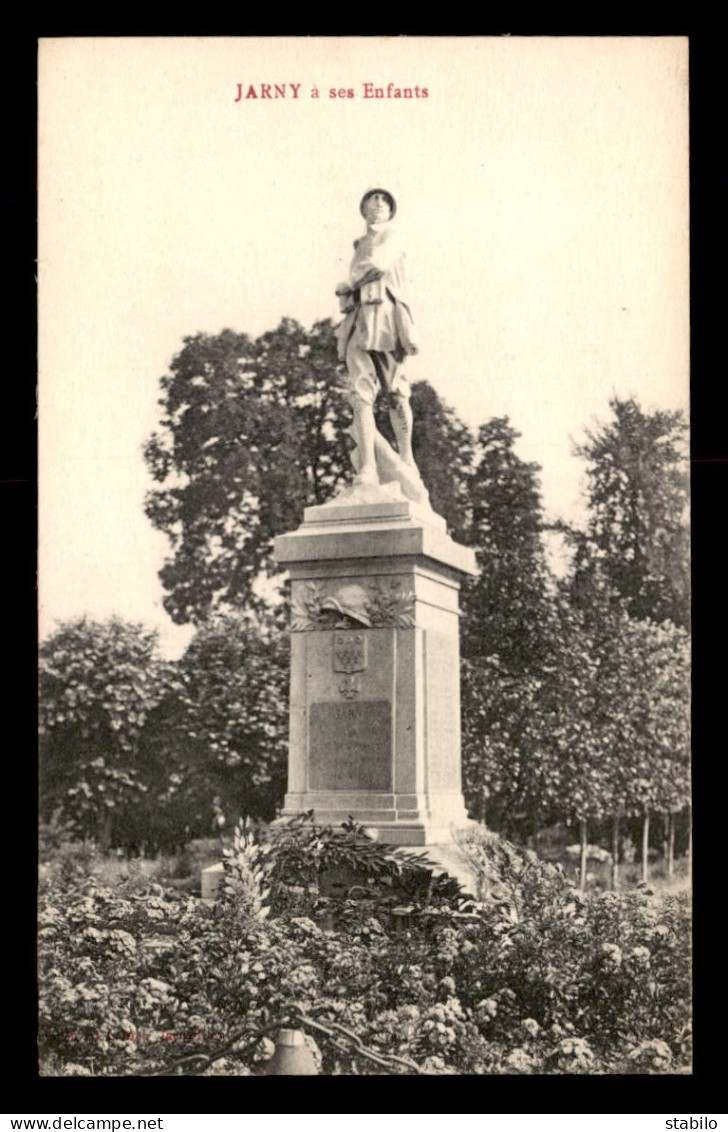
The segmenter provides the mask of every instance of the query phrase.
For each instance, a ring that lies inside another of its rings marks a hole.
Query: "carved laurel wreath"
[[[297,632],[330,629],[350,629],[361,628],[362,624],[374,628],[387,627],[414,628],[414,591],[397,579],[367,578],[317,582],[294,582],[292,589],[291,630]],[[361,595],[356,607],[348,610],[345,599],[353,590],[359,591]],[[344,599],[338,600],[343,593]]]

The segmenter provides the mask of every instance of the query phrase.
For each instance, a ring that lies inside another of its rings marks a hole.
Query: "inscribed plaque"
[[[389,700],[355,702],[319,702],[309,705],[309,790],[349,790],[390,791],[392,786],[392,707]]]

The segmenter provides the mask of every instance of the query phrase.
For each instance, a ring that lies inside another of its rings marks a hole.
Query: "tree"
[[[661,622],[667,619],[684,628],[689,625],[689,536],[687,526],[687,454],[685,450],[686,423],[682,412],[657,411],[646,414],[634,399],[622,400],[615,397],[609,402],[614,419],[586,433],[587,440],[576,447],[576,454],[587,460],[589,517],[586,531],[576,537],[574,591],[582,605],[589,605],[594,573],[599,570],[625,600],[629,614],[636,618]]]
[[[572,622],[568,648],[559,664],[557,682],[565,683],[560,696],[567,728],[550,726],[555,739],[567,738],[555,760],[564,814],[577,818],[584,834],[586,821],[611,817],[613,830],[613,884],[617,886],[620,824],[622,817],[640,816],[643,828],[643,877],[647,880],[647,853],[650,815],[656,812],[674,813],[685,806],[689,798],[688,650],[686,633],[668,622],[637,621],[604,593],[601,604],[586,614],[564,605],[565,614]]]
[[[124,824],[148,790],[147,740],[173,684],[173,670],[158,654],[156,633],[115,618],[103,623],[82,619],[63,624],[40,648],[40,766],[41,816],[47,819],[57,809],[73,821],[79,834],[97,839],[107,849],[115,837],[124,837]]]
[[[465,798],[470,815],[516,841],[525,842],[541,827],[562,817],[560,799],[544,788],[554,754],[550,737],[546,735],[542,696],[543,682],[533,673],[510,674],[496,656],[463,660],[461,668],[463,781]]]
[[[157,485],[147,496],[146,511],[154,526],[168,535],[172,550],[160,575],[166,593],[165,606],[175,622],[201,624],[212,612],[264,607],[256,583],[277,571],[272,559],[273,538],[300,525],[304,506],[325,503],[351,479],[347,434],[351,413],[338,372],[333,327],[329,321],[319,322],[308,332],[291,319],[284,319],[277,329],[255,339],[227,330],[216,336],[189,336],[162,381],[161,426],[146,444],[145,459]],[[424,382],[413,386],[414,448],[435,509],[446,516],[458,537],[467,525],[468,503],[464,480],[471,458],[469,431]],[[386,406],[379,405],[381,431],[391,435]]]
[[[669,622],[660,625],[623,616],[611,642],[611,652],[616,655],[615,669],[617,680],[614,698],[615,749],[619,752],[621,773],[616,795],[615,815],[631,814],[641,816],[643,826],[642,849],[642,878],[647,879],[650,816],[657,813],[669,814],[668,843],[674,838],[674,815],[690,802],[689,650],[686,633]]]
[[[464,787],[470,813],[507,835],[523,841],[545,825],[561,819],[578,825],[582,847],[581,876],[585,879],[588,823],[612,818],[616,884],[621,819],[639,815],[643,825],[645,851],[651,813],[675,814],[689,802],[688,650],[686,633],[669,623],[637,622],[606,594],[589,615],[571,605],[565,592],[554,594],[547,623],[549,650],[526,671],[510,672],[496,655],[464,661],[462,682]]]
[[[508,418],[494,418],[478,430],[474,471],[467,482],[472,516],[468,540],[475,548],[481,575],[464,593],[463,654],[468,658],[498,656],[510,674],[530,672],[548,650],[548,626],[553,613],[549,609],[551,581],[542,540],[543,520],[537,464],[524,462],[515,452],[515,444],[520,434],[510,426]]]
[[[558,784],[559,727],[563,732],[568,701],[561,678],[569,666],[571,642],[566,640],[556,596],[556,582],[549,572],[542,536],[544,525],[537,465],[523,460],[514,451],[519,435],[506,418],[495,418],[479,429],[475,446],[474,467],[467,484],[471,505],[471,524],[467,539],[475,548],[481,575],[464,592],[462,687],[465,791],[470,811],[509,836],[525,840],[545,824],[564,816],[564,800]]]
[[[271,556],[273,537],[299,524],[305,503],[322,503],[343,483],[348,464],[344,431],[347,410],[343,394],[335,379],[336,359],[330,321],[318,323],[307,333],[293,321],[285,318],[277,329],[256,339],[227,330],[214,337],[200,334],[187,338],[162,381],[162,425],[146,444],[145,460],[158,486],[148,494],[146,511],[154,526],[168,534],[173,552],[159,575],[167,592],[165,607],[177,623],[201,623],[212,610],[255,604],[254,584],[260,575],[274,572]]]
[[[443,402],[433,388],[424,380],[412,385],[413,437],[413,455],[430,497],[431,509],[446,518],[450,535],[458,541],[468,542],[471,519],[470,483],[473,467],[474,447],[471,432],[452,409]],[[389,426],[388,418],[380,420],[379,427],[384,431]]]
[[[98,841],[103,851],[114,845],[137,850],[170,850],[193,837],[208,836],[241,817],[273,819],[284,795],[287,746],[288,664],[286,639],[274,626],[230,615],[217,617],[200,629],[181,660],[172,665],[159,658],[155,633],[115,619],[102,623],[81,620],[66,624],[41,646],[40,677],[41,745],[41,817],[71,820],[75,833]]]
[[[226,825],[232,828],[241,817],[272,820],[283,800],[288,742],[288,650],[286,637],[238,615],[221,614],[199,629],[179,663],[181,710],[176,735],[171,739],[174,755],[168,804],[176,817],[176,825],[200,837]]]

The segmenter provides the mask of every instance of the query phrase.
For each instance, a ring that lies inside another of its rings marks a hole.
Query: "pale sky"
[[[393,192],[413,282],[410,294],[421,353],[407,367],[410,380],[426,379],[471,426],[505,414],[522,434],[518,453],[540,464],[547,515],[579,516],[584,465],[571,454],[572,444],[596,418],[607,418],[609,396],[637,396],[644,409],[688,408],[688,144],[687,39],[666,38],[221,38],[42,39],[40,50],[40,625],[45,636],[59,618],[118,615],[159,627],[164,651],[176,656],[190,635],[167,618],[157,575],[168,544],[143,515],[143,498],[150,485],[141,447],[158,422],[158,383],[186,335],[231,329],[256,336],[289,315],[308,327],[319,318],[339,318],[334,288],[347,273],[354,238],[364,230],[357,206],[365,189],[379,185]],[[236,98],[262,83],[285,85],[286,98]],[[412,98],[364,98],[365,83],[379,89],[411,89]],[[354,98],[329,98],[330,88],[354,90]]]

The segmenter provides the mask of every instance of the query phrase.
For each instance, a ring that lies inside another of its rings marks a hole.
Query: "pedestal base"
[[[467,827],[469,821],[461,793],[430,794],[426,799],[415,795],[372,794],[361,791],[343,792],[332,791],[286,795],[282,818],[313,810],[316,824],[337,826],[351,818],[379,841],[394,845],[411,846],[425,846],[452,840],[452,830]]]
[[[351,818],[391,845],[422,846],[451,843],[451,830],[468,824],[461,788],[460,747],[459,626],[458,594],[462,577],[477,573],[474,552],[451,541],[443,521],[427,505],[400,497],[392,485],[350,489],[328,505],[307,508],[301,528],[275,540],[275,559],[289,568],[291,579],[291,672],[288,786],[283,817],[313,810],[317,823],[336,826]]]

